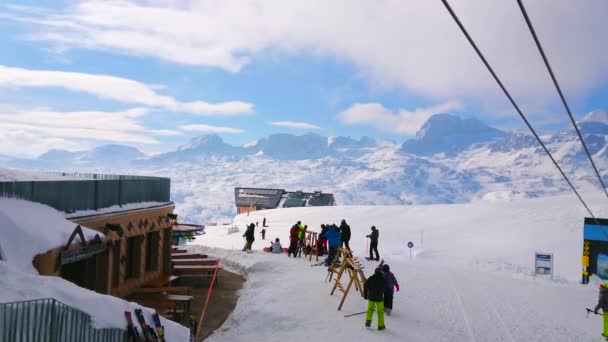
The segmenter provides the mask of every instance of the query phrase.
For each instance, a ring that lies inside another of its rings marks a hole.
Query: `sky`
[[[273,133],[367,136],[401,142],[413,137],[429,117],[440,112],[478,118],[490,125],[507,130],[525,130],[525,126],[505,98],[440,1],[357,0],[311,1],[248,0],[46,1],[0,1],[0,155],[34,157],[50,149],[82,150],[109,143],[135,146],[148,154],[169,151],[197,136],[214,132],[233,145],[244,144]],[[595,109],[608,109],[608,44],[603,44],[608,27],[608,1],[529,0],[524,3],[571,108],[578,118]],[[566,125],[569,121],[515,1],[451,0],[451,5],[503,81],[540,133],[550,133]]]

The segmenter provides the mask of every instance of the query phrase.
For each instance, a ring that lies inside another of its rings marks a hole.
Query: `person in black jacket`
[[[380,259],[377,247],[378,247],[378,242],[379,232],[374,225],[371,227],[372,233],[366,236],[366,237],[370,238],[370,255],[369,260],[374,260],[373,253],[375,250],[376,256],[375,260],[378,261]]]
[[[368,278],[364,285],[364,298],[368,301],[368,305],[365,324],[366,327],[370,327],[373,316],[374,308],[378,313],[378,330],[382,330],[385,329],[384,314],[384,295],[386,287],[386,280],[383,272],[381,268],[377,268],[372,276]]]
[[[350,252],[349,242],[351,238],[351,231],[350,227],[343,218],[342,220],[339,229],[341,233],[341,239],[344,247],[345,246]]]
[[[247,226],[247,229],[243,236],[246,240],[245,247],[244,245],[243,251],[247,251],[247,250],[251,251],[253,241],[255,240],[254,235],[255,224],[252,223]]]

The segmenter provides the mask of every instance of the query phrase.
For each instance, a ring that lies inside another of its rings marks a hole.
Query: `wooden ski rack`
[[[356,259],[352,257],[352,252],[342,247],[339,252],[339,256],[335,258],[328,271],[328,277],[330,282],[334,273],[337,274],[334,285],[330,294],[333,295],[338,288],[343,294],[338,307],[340,311],[351,288],[354,283],[355,290],[363,296],[364,290],[364,284],[366,279],[363,273],[363,267]],[[345,287],[342,281],[342,276],[347,272],[350,278],[346,287]],[[340,258],[340,267],[336,271],[336,263]]]

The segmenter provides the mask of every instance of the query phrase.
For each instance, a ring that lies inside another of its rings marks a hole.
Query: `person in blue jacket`
[[[329,254],[325,262],[325,265],[328,266],[330,265],[336,255],[339,248],[341,247],[342,243],[340,239],[340,233],[338,230],[336,224],[330,226],[328,230],[326,231],[325,236],[328,240]]]

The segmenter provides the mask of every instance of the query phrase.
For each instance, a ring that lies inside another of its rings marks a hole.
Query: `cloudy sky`
[[[324,1],[244,0],[52,1],[0,1],[0,154],[35,156],[51,148],[77,150],[108,143],[129,144],[151,153],[170,150],[199,134],[216,133],[232,144],[243,144],[269,134],[283,132],[298,134],[313,132],[323,135],[369,136],[401,142],[414,135],[429,116],[443,112],[476,117],[503,129],[520,130],[524,127],[439,0],[344,0]],[[608,2],[604,0],[526,0],[527,9],[573,111],[580,116],[593,109],[608,108],[608,19]],[[566,124],[567,119],[515,1],[451,0],[452,6],[501,78],[541,132],[550,132]]]

